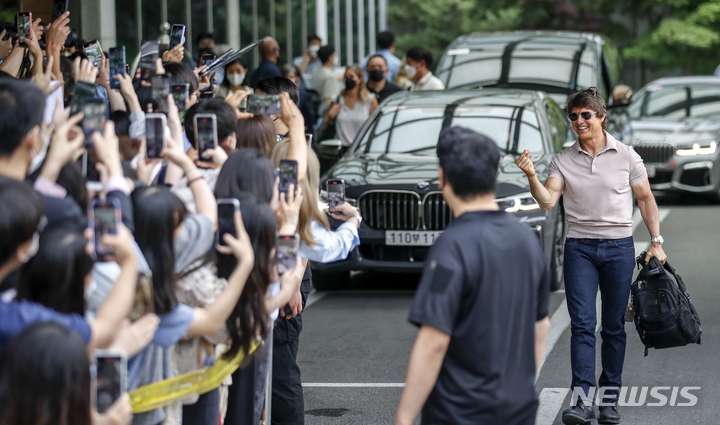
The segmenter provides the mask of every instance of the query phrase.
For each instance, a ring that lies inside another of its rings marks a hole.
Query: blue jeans
[[[598,383],[600,387],[620,387],[626,346],[626,339],[624,313],[629,297],[635,259],[635,254],[632,236],[626,238],[613,240],[603,239],[584,239],[568,238],[565,245],[564,260],[564,270],[567,304],[571,322],[571,345],[572,389],[580,387],[589,395],[589,390],[596,387],[595,367],[596,363],[595,334],[597,320],[596,313],[596,296],[599,286],[602,303],[602,343],[601,352],[603,369]],[[606,390],[605,401],[617,399],[619,390]]]

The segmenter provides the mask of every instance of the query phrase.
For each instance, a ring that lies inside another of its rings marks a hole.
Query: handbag
[[[699,316],[692,302],[690,295],[682,278],[667,261],[663,266],[657,258],[651,258],[646,266],[645,261],[646,253],[642,252],[637,259],[638,267],[642,268],[636,280],[631,284],[631,299],[629,307],[634,313],[633,319],[638,333],[645,347],[645,356],[647,356],[649,348],[661,349],[682,346],[693,343],[700,344],[702,331]]]

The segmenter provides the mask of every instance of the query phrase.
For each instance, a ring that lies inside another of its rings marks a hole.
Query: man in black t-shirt
[[[369,58],[366,69],[368,76],[367,86],[370,92],[375,94],[379,104],[390,95],[402,90],[400,87],[391,82],[386,79],[389,71],[386,60],[382,55],[377,54]]]
[[[537,238],[528,227],[498,208],[494,194],[500,151],[493,141],[468,129],[453,127],[441,132],[437,149],[440,164],[439,181],[445,199],[453,211],[454,219],[430,251],[409,318],[420,330],[411,356],[406,384],[397,414],[396,425],[412,424],[422,407],[422,424],[486,425],[534,425],[538,402],[534,386],[535,375],[541,360],[548,329],[549,271]]]

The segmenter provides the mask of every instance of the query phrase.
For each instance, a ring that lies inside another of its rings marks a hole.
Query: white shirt
[[[436,77],[430,71],[426,74],[416,83],[413,91],[443,90],[445,89],[444,84]]]
[[[301,243],[299,254],[301,258],[306,259],[320,263],[327,263],[346,259],[351,251],[360,244],[360,240],[357,227],[351,223],[344,223],[339,226],[337,230],[333,231],[328,230],[314,219],[311,224],[311,232],[316,244],[310,247],[304,242]]]

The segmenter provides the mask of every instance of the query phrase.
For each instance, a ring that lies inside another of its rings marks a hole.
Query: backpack
[[[702,331],[699,317],[684,283],[682,279],[668,262],[663,266],[657,258],[651,258],[649,263],[645,266],[645,251],[637,259],[638,267],[642,268],[636,280],[631,284],[631,307],[634,313],[633,319],[641,340],[645,346],[644,356],[648,356],[648,348],[661,349],[682,346],[692,343],[700,344],[700,338]]]

